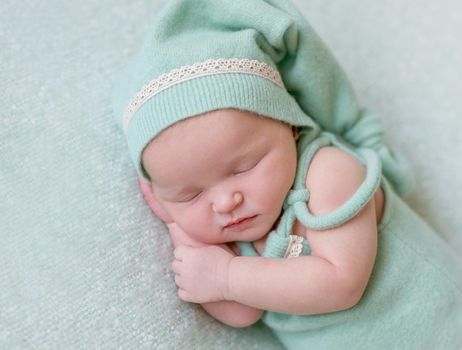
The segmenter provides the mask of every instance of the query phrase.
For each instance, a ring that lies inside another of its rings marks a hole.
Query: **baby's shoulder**
[[[309,204],[310,211],[315,215],[321,215],[329,213],[336,209],[351,197],[356,191],[365,179],[366,173],[366,169],[362,163],[354,156],[336,147],[328,146],[319,149],[312,158],[308,170],[306,180],[306,187],[310,193]]]

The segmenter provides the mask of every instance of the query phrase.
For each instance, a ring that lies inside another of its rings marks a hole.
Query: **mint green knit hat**
[[[375,115],[359,108],[349,81],[331,53],[298,11],[288,0],[169,0],[158,14],[140,51],[129,64],[116,81],[113,96],[114,114],[126,137],[131,157],[139,175],[149,180],[141,162],[142,150],[162,131],[178,121],[217,109],[234,108],[249,111],[297,126],[312,128],[320,127],[337,135],[354,146],[374,148],[382,159],[384,172],[400,194],[409,188],[408,169],[405,162],[385,146],[381,125]]]
[[[116,85],[114,93],[114,108],[116,116],[126,136],[131,156],[139,174],[148,179],[141,162],[142,151],[153,138],[163,130],[180,120],[214,110],[226,108],[234,108],[253,112],[298,126],[312,127],[314,123],[301,109],[294,98],[287,92],[276,65],[285,54],[269,43],[249,19],[245,15],[244,8],[250,8],[246,2],[224,1],[181,0],[168,2],[160,12],[140,52],[125,70]],[[256,9],[264,12],[271,11],[278,22],[271,31],[271,41],[280,42],[278,46],[284,47],[284,30],[291,18],[261,1],[263,8]]]

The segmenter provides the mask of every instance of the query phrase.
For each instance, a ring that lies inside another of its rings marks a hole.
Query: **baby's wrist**
[[[234,291],[235,293],[235,288],[233,283],[234,279],[233,277],[236,263],[239,256],[234,256],[229,260],[228,265],[227,272],[225,280],[225,285],[223,293],[224,295],[224,299],[228,301],[236,301]]]

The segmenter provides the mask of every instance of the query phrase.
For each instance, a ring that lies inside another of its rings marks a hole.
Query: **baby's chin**
[[[204,237],[203,231],[191,233],[196,240],[200,241],[204,244],[214,245],[234,243],[239,241],[244,242],[253,242],[266,239],[267,236],[273,229],[277,220],[271,220],[274,218],[267,215],[256,215],[254,219],[253,219],[233,227],[214,227],[212,231],[208,231],[210,234]]]
[[[249,234],[245,233],[237,234],[234,233],[230,234],[226,234],[219,238],[211,239],[203,239],[201,243],[211,245],[230,244],[240,241],[241,242],[253,242],[258,241],[266,237],[268,233],[262,232],[254,233]]]
[[[270,232],[268,228],[268,230],[264,230],[260,229],[255,229],[248,232],[245,232],[234,234],[229,235],[226,240],[226,243],[230,243],[238,241],[247,242],[252,242],[259,241],[265,239]]]

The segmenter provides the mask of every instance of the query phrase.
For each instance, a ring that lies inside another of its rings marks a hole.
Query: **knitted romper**
[[[374,268],[364,295],[358,304],[348,310],[318,315],[292,315],[266,311],[261,320],[269,326],[287,349],[462,349],[462,266],[459,258],[432,229],[398,197],[381,173],[380,162],[374,151],[363,149],[353,149],[331,133],[321,132],[314,135],[302,130],[298,146],[299,162],[295,181],[292,189],[286,197],[284,206],[285,210],[277,227],[268,237],[263,256],[275,258],[310,254],[308,242],[291,236],[291,229],[296,219],[309,228],[319,230],[328,229],[340,225],[356,215],[372,197],[379,184],[383,189],[385,200],[383,217],[378,227],[378,249]],[[320,217],[312,216],[307,209],[309,193],[305,186],[306,176],[311,159],[318,149],[328,145],[338,147],[357,157],[367,168],[366,178],[358,190],[347,202],[330,214]],[[253,256],[259,255],[250,242],[238,242],[242,255]],[[310,275],[298,277],[310,279]]]

